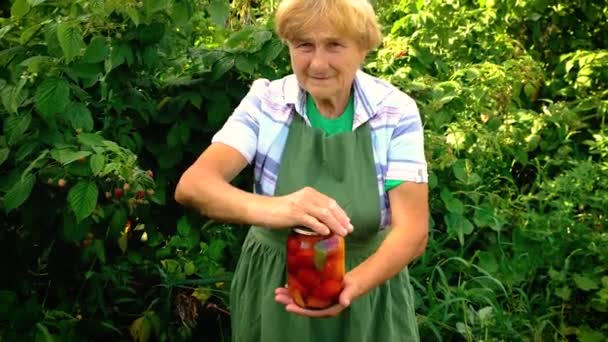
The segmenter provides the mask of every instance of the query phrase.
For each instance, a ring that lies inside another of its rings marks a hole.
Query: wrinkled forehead
[[[310,41],[319,42],[340,41],[353,39],[353,32],[340,25],[335,24],[337,23],[330,23],[320,20],[310,20],[310,21],[299,26],[293,29],[289,39],[291,41]]]

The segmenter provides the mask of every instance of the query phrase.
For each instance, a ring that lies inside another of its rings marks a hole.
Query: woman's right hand
[[[272,199],[272,208],[268,211],[273,217],[266,218],[272,222],[268,226],[284,228],[299,226],[303,226],[311,229],[320,234],[325,235],[333,232],[341,236],[344,236],[353,231],[353,227],[348,216],[335,200],[310,187],[306,187],[287,195],[274,197]]]

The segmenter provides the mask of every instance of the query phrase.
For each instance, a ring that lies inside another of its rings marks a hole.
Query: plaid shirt
[[[428,182],[427,164],[424,153],[423,129],[419,112],[414,100],[390,84],[358,70],[354,84],[354,115],[353,130],[367,122],[370,124],[373,147],[373,153],[376,166],[379,192],[381,197],[381,230],[390,224],[390,205],[384,185],[386,180],[398,180],[422,183]],[[306,93],[298,84],[296,77],[292,74],[278,80],[272,81],[261,79],[254,81],[250,90],[219,131],[214,135],[212,142],[226,144],[238,150],[250,164],[254,163],[254,189],[256,193],[270,196],[274,194],[281,156],[285,146],[292,117],[296,113],[304,118],[306,122],[310,125],[306,115]]]

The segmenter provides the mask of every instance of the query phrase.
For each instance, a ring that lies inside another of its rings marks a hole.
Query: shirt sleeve
[[[404,100],[400,101],[402,104],[403,111],[391,137],[388,154],[386,180],[397,180],[414,182],[419,183],[428,183],[427,163],[425,158],[423,128],[418,108],[416,104],[411,98],[404,96]]]
[[[216,132],[212,138],[212,143],[222,143],[232,147],[239,151],[246,159],[250,165],[255,157],[257,147],[260,127],[258,119],[260,116],[262,99],[268,89],[269,81],[264,79],[254,81],[249,91],[232,113],[219,131]]]

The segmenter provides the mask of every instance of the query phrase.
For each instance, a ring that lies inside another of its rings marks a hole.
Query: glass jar
[[[300,307],[311,309],[323,309],[338,303],[339,296],[342,289],[343,278],[345,273],[345,247],[344,238],[338,235],[332,234],[324,236],[306,228],[294,228],[290,233],[287,240],[287,281],[289,294]]]

